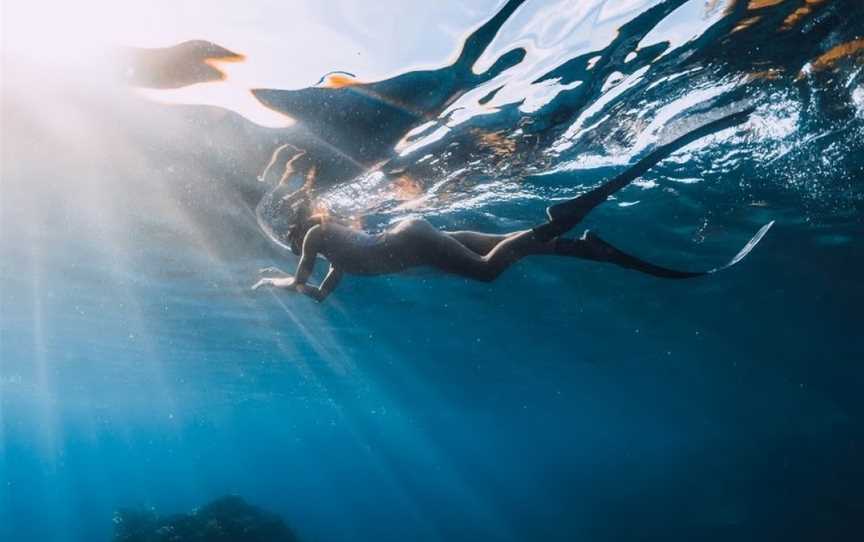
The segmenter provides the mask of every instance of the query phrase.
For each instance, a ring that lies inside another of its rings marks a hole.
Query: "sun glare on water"
[[[275,23],[265,10],[249,14],[243,6],[219,0],[212,2],[172,2],[165,0],[122,2],[106,0],[82,0],[75,2],[36,0],[4,0],[1,13],[4,56],[18,64],[68,77],[89,77],[105,73],[123,76],[124,66],[117,66],[118,52],[127,47],[150,48],[171,47],[190,40],[207,40],[241,54],[241,58],[230,62],[217,59],[204,61],[224,74],[220,80],[171,89],[137,89],[139,93],[149,99],[167,103],[213,105],[235,111],[254,123],[269,127],[284,127],[293,124],[292,120],[261,105],[249,91],[253,88],[295,88],[312,84],[321,73],[313,71],[332,62],[333,51],[320,45],[330,43],[341,52],[351,47],[346,41],[327,29],[310,21],[312,17],[302,1],[279,7],[292,16]]]

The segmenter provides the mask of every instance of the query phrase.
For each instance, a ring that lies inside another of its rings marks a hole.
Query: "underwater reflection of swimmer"
[[[755,246],[773,223],[763,226],[745,247],[725,266],[707,271],[682,271],[659,266],[625,253],[588,231],[576,240],[562,237],[579,223],[593,209],[604,202],[613,193],[627,185],[670,154],[701,137],[744,122],[750,114],[749,109],[712,121],[658,148],[613,179],[578,197],[547,208],[548,221],[532,229],[504,234],[490,234],[472,231],[445,232],[436,228],[424,219],[412,219],[401,221],[383,233],[371,235],[313,213],[307,198],[294,204],[295,221],[288,235],[293,253],[302,255],[294,277],[272,266],[260,271],[267,276],[259,280],[252,288],[270,287],[303,293],[319,301],[327,297],[336,287],[344,274],[377,275],[396,273],[415,267],[430,267],[448,273],[484,282],[492,281],[513,264],[529,255],[557,255],[610,263],[657,277],[676,279],[690,278],[709,274],[737,263]],[[331,269],[318,287],[307,284],[319,254],[328,260]]]
[[[199,40],[191,40],[170,47],[160,48],[146,48],[124,47],[119,50],[117,70],[125,81],[132,86],[157,89],[176,89],[195,84],[225,80],[226,74],[215,64],[219,62],[241,62],[246,57],[209,41]]]

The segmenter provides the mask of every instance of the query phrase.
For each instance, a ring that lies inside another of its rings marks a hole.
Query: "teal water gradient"
[[[580,44],[541,70],[534,50],[503,76],[458,98],[466,117],[440,137],[389,161],[393,176],[408,171],[429,198],[419,210],[438,226],[502,231],[531,226],[547,204],[595,185],[664,137],[661,127],[688,120],[695,104],[753,100],[758,110],[747,127],[692,145],[591,214],[585,226],[646,259],[680,267],[705,268],[730,258],[760,225],[774,219],[775,226],[743,263],[703,280],[665,281],[598,264],[551,258],[527,259],[490,285],[429,273],[347,279],[324,305],[294,296],[249,291],[259,268],[295,262],[259,231],[254,206],[265,190],[256,179],[274,146],[292,137],[311,142],[310,132],[263,130],[217,108],[162,106],[129,96],[125,89],[62,85],[48,75],[11,67],[20,78],[3,99],[3,187],[0,241],[0,540],[110,541],[113,512],[120,507],[151,506],[164,513],[184,512],[229,492],[283,516],[302,540],[855,540],[864,507],[862,283],[862,71],[856,59],[798,83],[793,66],[861,35],[862,9],[853,2],[835,2],[816,14],[796,40],[778,43],[772,28],[756,29],[735,42],[716,26],[646,62],[653,68],[628,81],[631,94],[607,83],[629,55],[612,42]],[[372,176],[355,177],[339,163],[344,179],[321,194],[337,210],[362,213],[372,229],[411,214]],[[532,83],[555,68],[560,81],[583,79],[585,92],[544,97]],[[494,57],[520,45],[529,0],[492,47]],[[504,156],[474,130],[502,133],[516,145]],[[767,62],[786,70],[778,80],[746,78]],[[506,97],[521,92],[546,105],[530,111]],[[482,111],[480,99],[503,84],[495,111]],[[650,6],[612,20],[617,29],[649,11]],[[609,57],[588,67],[572,58],[592,59],[599,50]],[[690,16],[671,9],[658,25]],[[606,70],[592,83],[590,69]]]

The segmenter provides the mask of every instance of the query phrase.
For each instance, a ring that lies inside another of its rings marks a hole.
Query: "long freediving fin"
[[[660,266],[646,261],[620,250],[602,239],[593,232],[586,231],[581,239],[568,239],[560,238],[556,241],[555,250],[556,254],[610,263],[656,277],[672,279],[678,279],[693,278],[715,273],[733,266],[738,263],[751,252],[773,225],[773,221],[761,227],[742,249],[727,263],[719,267],[704,271],[684,271]]]
[[[714,273],[731,267],[738,263],[746,257],[761,240],[768,231],[773,225],[775,221],[771,221],[760,228],[757,232],[739,252],[726,264],[720,267],[707,271],[706,274]]]
[[[620,250],[602,239],[591,231],[586,231],[580,239],[558,238],[555,243],[555,254],[602,262],[611,263],[621,267],[634,270],[657,277],[675,279],[691,278],[705,274],[705,272],[691,272],[677,270],[656,265]]]

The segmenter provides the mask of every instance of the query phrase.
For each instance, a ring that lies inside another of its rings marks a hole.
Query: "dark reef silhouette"
[[[124,509],[117,512],[114,519],[115,525],[114,542],[295,542],[299,540],[281,518],[251,505],[238,496],[231,495],[219,498],[188,514],[179,514],[161,517],[150,509]]]

